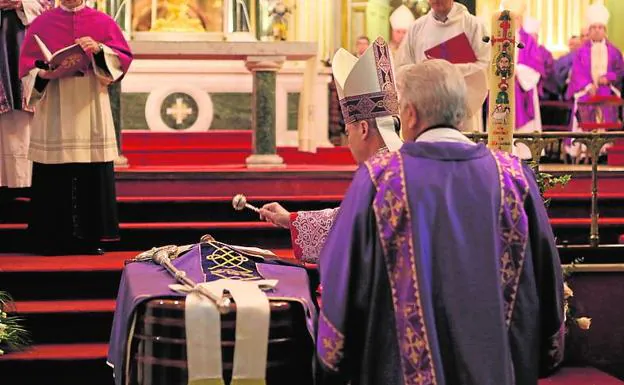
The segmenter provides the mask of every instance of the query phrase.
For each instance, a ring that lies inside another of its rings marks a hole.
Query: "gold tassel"
[[[188,385],[225,385],[223,378],[219,378],[217,379],[207,379],[193,380],[188,382]]]
[[[232,385],[266,385],[266,380],[264,379],[232,379],[231,384]]]

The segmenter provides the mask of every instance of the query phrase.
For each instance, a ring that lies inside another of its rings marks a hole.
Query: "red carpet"
[[[10,353],[10,355],[0,356],[0,361],[4,360],[19,361],[44,360],[63,360],[68,361],[86,359],[102,359],[106,358],[108,346],[107,344],[73,344],[51,345],[35,345],[26,351]]]
[[[44,301],[19,301],[14,303],[16,312],[24,314],[51,313],[57,312],[60,313],[75,313],[82,312],[86,313],[105,312],[114,312],[116,300],[92,300],[66,300]]]
[[[605,373],[593,368],[564,368],[553,376],[539,381],[539,385],[623,385],[624,382],[606,374]]]
[[[122,251],[120,252],[108,252],[100,256],[87,255],[65,256],[40,256],[25,254],[0,254],[0,272],[6,273],[27,272],[74,272],[97,271],[118,271],[123,269],[124,261],[131,259],[143,251]],[[294,259],[292,249],[278,249],[273,251],[277,256],[288,259]]]

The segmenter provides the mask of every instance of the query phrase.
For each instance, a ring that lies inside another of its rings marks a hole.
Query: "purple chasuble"
[[[569,100],[566,94],[567,94],[568,80],[572,66],[577,51],[572,51],[561,57],[557,59],[554,63],[554,81],[556,84],[558,92],[563,100]]]
[[[573,99],[575,94],[581,92],[589,85],[593,83],[592,72],[592,60],[591,56],[592,46],[592,42],[588,41],[577,50],[574,58],[570,75],[570,80],[566,94],[567,98]],[[621,51],[607,40],[607,73],[605,74],[613,87],[620,90],[622,85],[622,79],[624,75],[624,62]],[[603,118],[605,122],[613,122],[617,120],[616,111],[610,108],[603,108]],[[600,85],[597,90],[596,95],[601,96],[607,96],[615,94],[609,85]],[[588,93],[578,98],[578,101],[585,101],[592,97]]]
[[[307,325],[310,335],[314,338],[314,325],[316,321],[316,310],[310,294],[307,272],[302,268],[280,260],[270,261],[248,256],[248,260],[241,271],[237,271],[237,266],[225,268],[213,261],[211,267],[208,256],[213,255],[211,249],[213,243],[196,244],[188,251],[172,261],[175,267],[186,272],[187,277],[197,283],[206,282],[227,277],[233,279],[240,279],[242,274],[252,274],[257,278],[278,280],[277,286],[266,294],[270,298],[289,299],[301,303],[306,311]],[[149,261],[128,263],[123,271],[119,288],[109,346],[107,361],[114,369],[115,385],[125,385],[126,356],[128,352],[127,342],[131,336],[135,311],[140,304],[154,298],[167,298],[184,297],[185,295],[171,290],[168,286],[177,282],[163,267]],[[231,253],[237,253],[228,248]]]
[[[531,68],[537,72],[543,77],[546,71],[540,50],[538,44],[533,37],[526,32],[524,28],[520,28],[518,35],[519,41],[524,44],[524,48],[517,50],[518,59],[516,63],[525,65]],[[535,112],[533,94],[537,89],[532,89],[527,91],[523,90],[519,83],[517,77],[515,80],[515,101],[516,121],[515,127],[518,128],[535,119]]]
[[[540,100],[544,99],[552,95],[557,95],[557,89],[558,90],[556,82],[554,78],[554,59],[552,54],[544,45],[539,45],[538,49],[540,53],[541,57],[543,61],[544,71],[540,79],[538,87]]]
[[[19,77],[23,78],[34,68],[36,60],[44,60],[42,53],[33,36],[37,34],[49,49],[53,53],[65,47],[75,44],[76,39],[89,36],[99,43],[103,44],[113,50],[118,56],[122,71],[126,73],[132,60],[132,54],[125,38],[117,23],[108,15],[99,11],[86,7],[76,12],[66,11],[59,7],[49,11],[36,18],[28,29],[20,55]]]
[[[329,235],[320,259],[323,299],[317,334],[317,384],[400,385],[406,384],[535,385],[538,377],[559,364],[562,358],[563,286],[561,267],[545,207],[531,170],[516,157],[503,153],[492,153],[483,145],[417,142],[405,144],[400,151],[375,157],[359,168],[341,206],[336,222]]]

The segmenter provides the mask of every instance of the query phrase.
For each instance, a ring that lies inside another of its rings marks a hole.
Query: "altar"
[[[328,84],[331,80],[331,71],[317,64],[317,44],[313,42],[223,42],[201,41],[155,41],[129,41],[136,59],[122,84],[122,127],[126,130],[148,130],[156,132],[207,132],[211,130],[250,129],[254,131],[254,155],[247,160],[249,165],[278,165],[283,163],[275,154],[275,147],[298,147],[306,151],[313,151],[318,147],[331,147],[328,139],[329,105]]]

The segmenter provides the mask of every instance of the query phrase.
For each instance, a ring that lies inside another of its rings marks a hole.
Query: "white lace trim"
[[[297,232],[297,236],[294,240],[295,245],[301,250],[303,262],[317,262],[330,230],[340,209],[338,208],[333,209],[329,209],[313,211],[298,211],[296,219],[291,223]]]

